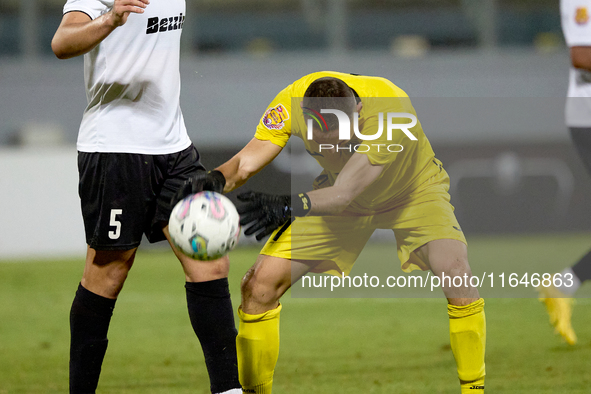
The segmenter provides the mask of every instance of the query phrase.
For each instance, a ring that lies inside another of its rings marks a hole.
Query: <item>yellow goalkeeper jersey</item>
[[[441,164],[435,157],[430,144],[423,131],[410,100],[404,91],[385,78],[326,71],[309,74],[296,81],[281,91],[270,104],[261,118],[254,137],[260,140],[267,140],[283,148],[291,136],[297,136],[303,140],[307,151],[321,165],[324,170],[316,180],[314,187],[319,188],[333,185],[337,176],[351,156],[356,153],[365,154],[373,165],[380,165],[384,167],[378,179],[359,195],[346,210],[344,214],[357,215],[371,215],[388,211],[408,202],[436,175],[443,171]],[[363,105],[358,115],[358,135],[354,133],[346,144],[340,144],[338,154],[328,152],[310,138],[300,103],[309,85],[314,81],[323,77],[333,77],[344,81],[356,94]],[[388,115],[391,123],[395,125],[407,124],[412,127],[398,127],[388,131]]]

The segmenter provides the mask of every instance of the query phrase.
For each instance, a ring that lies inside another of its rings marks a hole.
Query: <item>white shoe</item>
[[[219,394],[242,394],[243,392],[241,388],[236,388],[220,393],[216,393]]]

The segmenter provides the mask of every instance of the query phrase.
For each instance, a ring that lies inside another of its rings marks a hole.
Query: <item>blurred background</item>
[[[559,0],[188,0],[183,36],[181,103],[189,132],[209,168],[221,164],[252,138],[257,122],[274,96],[291,82],[313,71],[331,70],[386,77],[410,94],[426,133],[452,179],[452,202],[466,234],[589,232],[591,224],[591,184],[571,144],[562,118],[568,80],[569,57],[560,28]],[[83,254],[85,247],[77,190],[76,137],[85,104],[82,58],[58,61],[51,52],[50,41],[60,21],[65,0],[0,0],[0,259],[29,256],[46,257]],[[305,160],[296,142],[283,151],[279,159],[250,183],[252,189],[267,191],[288,191],[293,181],[316,175],[320,170]]]

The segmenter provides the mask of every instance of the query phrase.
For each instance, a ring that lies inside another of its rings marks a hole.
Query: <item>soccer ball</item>
[[[218,259],[224,256],[237,245],[240,232],[239,215],[233,203],[226,197],[218,193],[210,191],[204,191],[187,197],[176,204],[172,211],[169,221],[169,232],[174,245],[186,255],[193,258],[204,261]]]

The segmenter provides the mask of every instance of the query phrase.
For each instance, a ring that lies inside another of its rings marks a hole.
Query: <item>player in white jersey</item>
[[[561,0],[560,4],[562,27],[565,39],[570,51],[571,62],[567,102],[565,110],[565,120],[575,146],[588,171],[591,173],[591,17],[591,0]],[[571,324],[573,296],[583,282],[591,279],[591,251],[572,266],[562,271],[561,277],[572,278],[572,281],[564,281],[562,286],[558,287],[540,288],[540,298],[544,303],[550,316],[550,320],[556,331],[570,344],[576,344],[577,338]]]
[[[181,33],[185,19],[185,0],[67,0],[62,21],[52,41],[52,48],[57,57],[62,59],[84,55],[85,80],[88,103],[80,127],[78,141],[79,191],[88,247],[84,272],[71,308],[70,393],[95,393],[107,345],[107,333],[115,303],[132,265],[143,234],[152,242],[170,239],[167,224],[171,209],[170,201],[181,185],[188,179],[206,173],[188,136],[179,104],[180,88],[179,58]],[[191,322],[203,348],[212,393],[241,393],[236,364],[236,331],[227,280],[229,261],[225,258],[211,262],[202,262],[191,259],[176,250],[170,243],[185,272],[188,310]],[[210,185],[211,191],[220,187]]]

